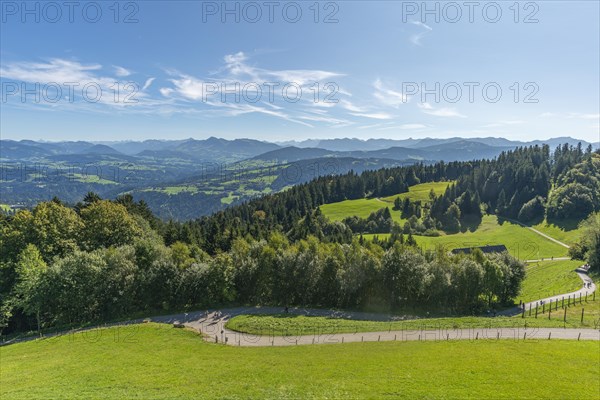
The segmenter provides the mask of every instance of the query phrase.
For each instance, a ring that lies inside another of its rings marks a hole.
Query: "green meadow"
[[[327,317],[303,316],[286,314],[270,315],[242,315],[232,318],[227,324],[227,328],[235,331],[258,335],[292,336],[303,335],[367,332],[376,332],[410,330],[462,329],[479,328],[575,328],[598,329],[600,325],[600,296],[593,300],[590,295],[587,301],[583,298],[581,303],[567,307],[566,322],[564,312],[559,303],[558,310],[553,309],[548,319],[548,309],[543,314],[541,307],[536,318],[534,309],[530,317],[528,309],[524,315],[492,317],[468,316],[420,318],[390,321],[357,320]],[[584,311],[584,318],[581,322],[582,307]]]
[[[394,200],[398,197],[403,200],[408,197],[411,201],[421,201],[424,203],[430,201],[429,193],[433,189],[436,195],[440,195],[444,193],[448,186],[455,182],[430,182],[416,185],[409,187],[409,191],[407,193],[403,193],[396,195],[380,198],[384,201],[393,204]]]
[[[518,299],[528,302],[564,293],[574,292],[582,287],[582,281],[577,275],[574,270],[582,265],[583,261],[572,260],[564,261],[546,261],[528,264],[526,268],[526,276],[522,283],[521,293]]]
[[[576,220],[567,220],[559,223],[555,222],[549,222],[545,220],[533,226],[537,230],[543,233],[568,245],[578,242],[580,238],[581,230],[577,228],[580,221]]]
[[[0,396],[7,399],[59,398],[64,399],[179,399],[200,398],[223,399],[361,398],[442,399],[510,399],[526,397],[533,399],[596,399],[600,365],[597,342],[555,341],[477,341],[357,343],[307,346],[244,348],[205,343],[197,333],[156,323],[112,328],[1,347]]]
[[[469,230],[453,234],[448,234],[437,237],[415,236],[418,245],[427,250],[435,250],[439,245],[448,251],[457,248],[474,247],[486,245],[497,245],[502,244],[506,246],[510,254],[522,260],[534,260],[555,257],[567,257],[568,249],[539,235],[532,231],[517,224],[502,219],[493,215],[483,216],[481,223],[473,231]],[[362,236],[366,239],[372,239],[376,235],[381,239],[387,238],[390,234],[370,234]]]
[[[392,210],[395,198],[400,197],[401,199],[408,198],[412,201],[420,200],[424,202],[429,201],[429,194],[432,189],[439,195],[444,193],[445,189],[453,182],[430,182],[409,187],[409,192],[378,199],[379,198],[375,198],[351,200],[327,204],[320,206],[321,212],[331,220],[340,221],[347,217],[356,216],[366,219],[370,214],[386,207],[390,208],[392,219],[402,225],[407,221],[401,218],[401,212]]]
[[[320,206],[322,213],[331,220],[336,221],[341,221],[346,218],[352,216],[357,216],[366,219],[371,214],[383,208],[388,207],[390,210],[393,220],[401,225],[403,225],[406,221],[401,218],[401,212],[392,210],[393,203],[388,203],[376,198],[367,199],[347,200],[340,202],[327,204]]]

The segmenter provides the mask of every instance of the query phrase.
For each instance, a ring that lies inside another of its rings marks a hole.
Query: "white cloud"
[[[393,118],[390,114],[384,113],[378,112],[380,113],[350,113],[351,115],[361,117],[373,119],[384,120],[392,119]]]
[[[34,63],[30,62],[12,63],[6,65],[0,66],[0,77],[22,81],[43,84],[56,83],[83,82],[87,83],[91,81],[95,78],[92,72],[102,69],[101,65],[97,64],[84,65],[80,63],[72,61],[60,59],[52,59],[45,63]]]
[[[154,81],[156,79],[153,77],[148,79],[147,79],[142,89],[144,91],[148,89]]]
[[[141,85],[133,81],[124,82],[120,79],[127,69],[120,67],[107,68],[115,75],[108,74],[99,63],[86,64],[76,61],[57,58],[53,58],[45,62],[14,62],[0,65],[0,78],[23,82],[33,87],[38,84],[39,100],[27,102],[21,106],[28,107],[48,107],[55,109],[62,107],[71,110],[106,113],[110,109],[117,109],[121,111],[150,112],[158,106],[168,105],[170,101],[151,99],[145,91],[151,82],[147,82],[140,90]],[[56,87],[60,87],[61,93],[56,97]],[[47,95],[49,88],[53,88],[51,95]]]
[[[428,102],[418,104],[418,106],[422,111],[423,113],[434,116],[441,117],[451,117],[466,118],[466,116],[460,113],[454,108],[441,108],[437,109],[432,106]]]
[[[384,105],[397,108],[401,105],[407,103],[410,99],[408,96],[399,91],[392,89],[388,87],[378,78],[373,84],[374,88],[375,88],[374,97],[380,101]]]
[[[116,70],[115,71],[116,76],[121,77],[126,77],[130,75],[131,75],[131,71],[130,71],[123,67],[119,66],[114,66],[112,67]]]
[[[354,104],[347,100],[341,100],[340,103],[341,106],[345,109],[352,112],[355,112],[359,113],[367,111],[365,108],[354,105]]]
[[[421,41],[424,36],[433,31],[433,29],[428,25],[419,21],[410,21],[410,23],[424,29],[425,30],[411,35],[410,38],[411,43],[412,43],[417,46],[422,46],[422,42]]]
[[[339,104],[344,110],[366,111],[343,98],[352,96],[333,80],[344,75],[333,71],[298,69],[285,69],[281,70],[260,68],[250,64],[248,56],[242,52],[227,55],[223,58],[224,64],[220,69],[210,74],[210,78],[197,77],[171,70],[166,72],[173,76],[169,81],[173,86],[160,88],[160,93],[165,97],[180,103],[181,107],[210,107],[216,112],[231,116],[250,113],[261,113],[312,127],[304,121],[322,122],[335,126],[351,123],[344,119],[329,115]],[[255,96],[271,108],[257,107],[251,100]],[[224,88],[235,91],[238,96],[228,93],[224,100],[220,94]],[[297,95],[299,99],[296,103],[289,100]],[[319,96],[315,99],[315,90]],[[307,107],[311,110],[306,115]]]

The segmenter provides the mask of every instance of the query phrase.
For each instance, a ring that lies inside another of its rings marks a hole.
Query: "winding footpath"
[[[527,303],[525,303],[524,307],[526,311],[540,307],[545,303],[553,306],[558,302],[568,301],[573,302],[573,301],[580,302],[587,298],[587,296],[593,294],[596,290],[596,285],[586,272],[581,269],[574,270],[583,282],[583,287],[576,291],[552,296]],[[499,315],[513,316],[521,313],[523,309],[523,305],[519,307],[516,307],[500,312]]]

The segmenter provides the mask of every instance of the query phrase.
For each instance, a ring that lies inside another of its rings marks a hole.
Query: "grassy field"
[[[525,228],[510,222],[504,221],[493,215],[483,216],[481,223],[474,232],[470,231],[436,237],[415,236],[417,243],[426,250],[435,250],[437,246],[442,246],[449,251],[455,248],[472,247],[487,245],[504,244],[512,255],[523,260],[529,260],[554,257],[566,257],[569,250]],[[381,239],[386,238],[389,234],[379,234],[379,235],[362,235],[367,240],[377,236]]]
[[[533,226],[533,227],[541,232],[562,242],[569,245],[578,242],[580,238],[581,232],[578,228],[579,221],[572,220],[568,220],[560,223],[560,224],[544,221]]]
[[[432,188],[438,194],[443,194],[446,188],[451,182],[433,182],[413,186],[409,188],[409,192],[378,199],[374,198],[366,199],[348,200],[340,202],[323,205],[320,208],[324,215],[330,219],[336,221],[340,221],[347,217],[356,216],[366,219],[370,214],[388,206],[392,214],[392,219],[402,225],[406,222],[401,216],[401,212],[392,210],[394,201],[397,196],[403,199],[407,197],[414,201],[418,200],[429,201],[429,193]]]
[[[417,399],[481,398],[510,399],[526,397],[533,399],[597,399],[599,358],[596,343],[569,341],[502,341],[398,342],[364,343],[285,347],[240,348],[206,343],[195,333],[166,325],[146,324],[100,330],[88,333],[13,345],[1,348],[0,397],[9,399],[55,398],[68,399],[118,399],[129,398],[152,399],[225,398],[229,399],[262,398],[394,398]]]
[[[436,194],[436,195],[440,195],[444,193],[448,186],[454,182],[432,182],[415,185],[410,187],[408,192],[382,198],[380,199],[393,205],[394,200],[399,197],[403,200],[408,197],[411,201],[421,201],[425,203],[430,201],[429,195],[432,188]]]
[[[577,275],[574,270],[582,265],[581,261],[572,260],[570,261],[545,261],[527,265],[527,273],[522,285],[522,289],[518,299],[528,302],[556,295],[562,293],[567,293],[575,291],[582,287],[582,281]]]
[[[331,220],[336,221],[341,221],[346,218],[352,216],[357,216],[365,219],[372,213],[386,207],[390,209],[391,214],[394,221],[402,225],[407,221],[402,219],[399,211],[392,210],[393,204],[382,202],[384,201],[374,198],[370,199],[348,200],[336,203],[327,204],[320,206],[322,213]]]
[[[558,311],[553,310],[549,320],[547,311],[542,315],[542,309],[538,310],[538,318],[535,317],[535,310],[530,317],[527,310],[524,319],[521,315],[512,317],[473,317],[469,316],[436,318],[425,318],[397,321],[377,321],[355,320],[335,318],[298,316],[286,314],[276,315],[243,315],[232,318],[227,324],[228,329],[258,335],[290,336],[303,335],[342,333],[396,331],[417,329],[422,330],[477,328],[521,328],[525,327],[584,328],[592,328],[597,329],[600,325],[600,300],[598,296],[594,302],[590,297],[587,302],[582,298],[582,304],[573,305],[567,308],[567,323],[564,322],[564,310],[559,306]],[[584,307],[584,321],[581,323],[581,311]]]

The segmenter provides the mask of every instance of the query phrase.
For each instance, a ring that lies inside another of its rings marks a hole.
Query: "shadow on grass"
[[[467,231],[471,232],[475,232],[480,226],[482,222],[482,216],[470,215],[468,215],[462,218],[461,219],[461,227],[460,231],[463,233],[467,232]]]
[[[549,218],[545,221],[549,224],[554,225],[561,229],[562,230],[567,232],[572,231],[577,229],[581,220],[579,219],[570,219],[560,220],[552,218]],[[544,221],[539,221],[542,222]]]

